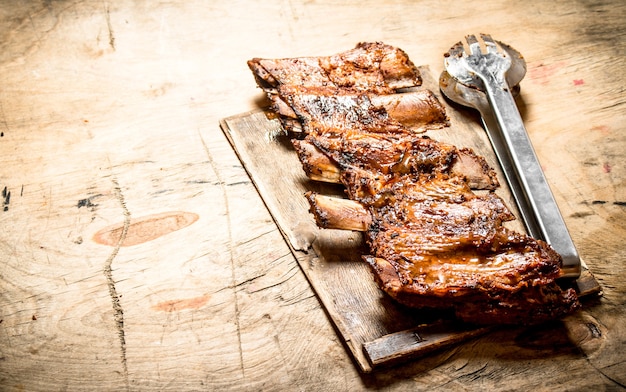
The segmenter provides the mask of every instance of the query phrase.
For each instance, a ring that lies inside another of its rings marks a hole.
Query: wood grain
[[[229,2],[124,0],[91,2],[34,0],[26,2],[3,1],[0,7],[0,390],[12,391],[89,390],[266,390],[389,390],[621,390],[626,384],[626,362],[624,353],[626,229],[624,152],[626,147],[622,60],[626,47],[626,5],[620,1],[477,1],[427,0],[315,2],[234,0]],[[529,67],[519,100],[527,128],[578,249],[604,289],[604,295],[570,320],[531,329],[517,328],[499,330],[406,364],[361,376],[276,224],[218,124],[222,118],[259,109],[265,101],[245,64],[249,58],[331,54],[354,46],[358,41],[382,41],[404,48],[415,63],[428,65],[435,76],[442,71],[442,53],[469,32],[487,32],[523,52]],[[102,245],[92,240],[103,228],[127,227],[141,219],[178,212],[198,215],[194,223],[132,246]]]

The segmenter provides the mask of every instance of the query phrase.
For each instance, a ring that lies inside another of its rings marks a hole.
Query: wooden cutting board
[[[268,108],[254,111],[226,118],[221,121],[221,127],[255,185],[346,347],[362,372],[370,372],[377,367],[407,360],[487,332],[490,328],[476,328],[456,322],[445,312],[408,309],[392,301],[376,286],[369,268],[360,258],[365,251],[362,233],[319,229],[309,211],[309,204],[303,195],[307,191],[339,196],[344,194],[342,186],[311,181],[306,177],[288,136]],[[508,205],[514,214],[519,215],[516,205],[499,166],[486,134],[480,125],[477,117],[470,112],[449,105],[441,96],[435,80],[427,67],[420,67],[424,81],[423,88],[432,90],[445,105],[452,127],[427,133],[432,138],[461,147],[469,147],[484,157],[497,172],[501,187],[496,191]],[[599,292],[599,287],[586,268],[578,283],[584,292]],[[526,232],[520,220],[506,223],[511,229]]]

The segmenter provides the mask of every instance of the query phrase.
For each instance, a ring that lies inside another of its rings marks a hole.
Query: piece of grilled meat
[[[562,291],[555,281],[560,275],[561,258],[545,243],[505,228],[502,223],[514,218],[501,199],[494,193],[478,195],[471,191],[462,177],[434,174],[417,177],[401,176],[380,187],[378,195],[357,196],[358,201],[326,197],[312,193],[307,196],[319,227],[365,231],[371,255],[365,255],[363,259],[371,265],[377,283],[386,293],[399,302],[411,307],[422,308],[452,308],[460,320],[480,324],[502,324],[535,323],[564,316],[579,306],[573,289]]]
[[[306,139],[334,162],[339,169],[338,177],[345,186],[348,197],[362,209],[341,203],[341,212],[344,216],[352,210],[355,214],[349,229],[366,226],[365,231],[371,255],[363,256],[374,272],[376,282],[388,294],[399,302],[412,307],[453,308],[460,320],[476,323],[535,323],[567,315],[579,306],[574,289],[562,291],[556,283],[562,262],[560,256],[545,243],[505,228],[502,223],[514,218],[501,199],[493,192],[478,195],[471,190],[467,175],[449,170],[458,155],[456,147],[418,136],[411,138],[401,133],[369,132],[352,129],[320,132],[310,128]],[[342,223],[331,210],[336,204],[318,205],[315,195],[307,195],[318,225],[333,224],[337,229]],[[481,303],[487,313],[475,312],[481,308]]]
[[[380,43],[361,43],[354,49],[332,56],[272,60],[254,59],[248,62],[259,86],[266,91],[287,129],[297,132],[293,143],[307,175],[312,179],[345,184],[348,199],[337,199],[311,193],[306,194],[319,227],[363,231],[371,252],[362,258],[370,265],[379,287],[398,302],[413,307],[452,308],[460,319],[479,324],[508,323],[534,323],[563,316],[579,306],[574,289],[562,290],[555,281],[560,276],[561,257],[547,244],[506,228],[503,223],[514,218],[502,200],[492,191],[477,194],[471,189],[494,190],[498,185],[495,173],[482,158],[469,149],[457,147],[420,136],[419,132],[448,125],[446,113],[431,92],[411,97],[408,105],[402,105],[397,89],[421,85],[421,75],[402,50]],[[405,108],[419,108],[408,123],[403,114],[414,110]]]
[[[429,90],[421,90],[392,94],[373,94],[333,87],[319,87],[281,86],[275,94],[268,94],[286,129],[295,132],[302,132],[300,122],[311,118],[310,113],[316,111],[326,115],[312,115],[319,120],[324,119],[327,127],[340,126],[348,126],[346,122],[357,123],[362,119],[371,119],[375,116],[379,122],[384,123],[388,126],[401,126],[412,132],[419,133],[449,126],[449,120],[442,105],[433,93]]]
[[[422,81],[420,73],[403,50],[380,42],[369,43],[363,42],[358,44],[353,49],[330,56],[290,58],[278,59],[267,59],[255,58],[248,61],[248,65],[254,75],[258,85],[267,92],[274,92],[279,86],[284,85],[303,87],[326,87],[330,86],[357,91],[364,91],[383,94],[392,93],[399,89],[421,85]]]

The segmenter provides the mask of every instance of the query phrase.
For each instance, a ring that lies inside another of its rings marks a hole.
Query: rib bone
[[[298,133],[303,131],[301,122],[305,122],[313,116],[317,119],[323,118],[314,112],[332,113],[332,117],[325,117],[331,123],[327,126],[346,123],[346,118],[363,118],[371,115],[368,111],[377,111],[392,124],[400,124],[408,130],[416,133],[420,133],[449,126],[449,121],[444,108],[431,90],[422,90],[393,94],[373,94],[355,93],[341,89],[325,87],[303,88],[298,88],[291,86],[283,86],[278,90],[278,94],[271,94],[269,97],[272,102],[274,110],[280,115],[284,127],[289,131]]]
[[[473,189],[477,189],[491,190],[496,189],[499,185],[495,172],[487,163],[484,158],[475,154],[471,149],[464,148],[456,151],[453,161],[449,169],[449,173],[455,175],[465,177],[469,185]],[[331,183],[341,183],[341,171],[337,164],[327,155],[318,148],[311,142],[307,140],[299,140],[295,139],[292,141],[303,167],[304,171],[309,178],[313,180]]]
[[[320,228],[358,231],[363,232],[367,230],[372,220],[370,213],[362,204],[348,199],[344,199],[337,197],[332,197],[311,192],[307,192],[305,195],[311,207],[310,210],[314,217],[317,224]]]

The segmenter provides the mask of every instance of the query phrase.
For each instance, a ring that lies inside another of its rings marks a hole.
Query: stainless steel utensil
[[[480,90],[458,83],[447,71],[443,71],[440,77],[439,83],[442,91],[449,99],[459,104],[473,108],[479,111],[483,123],[500,164],[508,184],[514,197],[517,202],[522,221],[526,227],[530,235],[537,238],[543,238],[543,234],[535,218],[535,214],[527,200],[522,187],[517,178],[516,172],[512,161],[508,156],[508,149],[505,141],[501,134],[497,131],[499,127],[491,109],[485,93]],[[512,89],[513,96],[518,94],[520,78]]]
[[[480,34],[481,41],[474,35],[466,36],[467,50],[462,42],[458,42],[444,56],[444,63],[446,67],[440,78],[440,86],[443,93],[453,101],[477,109],[480,113],[487,132],[519,208],[524,222],[530,235],[548,242],[563,258],[563,277],[576,278],[580,275],[581,261],[537,158],[516,105],[513,95],[526,72],[525,62],[521,54],[508,45],[493,40],[490,35]]]

